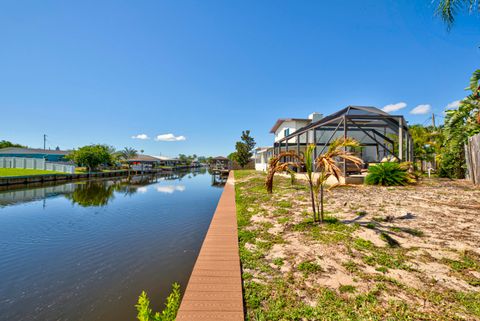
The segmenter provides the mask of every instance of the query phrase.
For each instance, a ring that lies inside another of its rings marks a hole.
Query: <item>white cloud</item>
[[[460,100],[455,100],[457,101],[454,101],[450,103],[446,106],[446,109],[454,109],[458,108],[460,104]]]
[[[383,107],[382,110],[385,112],[391,112],[399,110],[404,108],[408,105],[404,102],[399,102],[395,104],[390,104]]]
[[[147,192],[148,190],[148,188],[146,187],[139,187],[137,190],[137,192],[142,193],[142,194]]]
[[[155,138],[156,141],[185,141],[187,137],[183,136],[175,136],[174,134],[170,133],[166,134],[157,135]]]
[[[159,192],[163,193],[172,194],[176,191],[180,191],[181,192],[185,191],[185,186],[181,185],[176,186],[172,185],[169,185],[165,186],[157,186],[156,189]]]
[[[131,136],[132,140],[133,139],[148,140],[149,139],[148,135],[144,134],[139,134],[137,135]]]
[[[430,112],[431,110],[431,105],[427,104],[421,104],[417,106],[410,111],[410,114],[419,115],[426,114]]]

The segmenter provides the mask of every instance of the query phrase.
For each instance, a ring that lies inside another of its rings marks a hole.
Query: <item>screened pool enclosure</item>
[[[413,161],[413,142],[408,130],[404,117],[400,115],[391,115],[375,107],[349,106],[341,110],[310,124],[279,140],[274,143],[274,152],[277,156],[280,152],[293,150],[302,156],[308,144],[315,144],[314,154],[315,158],[327,150],[331,142],[340,137],[350,137],[356,139],[361,147],[355,151],[362,159],[367,167],[369,163],[377,163],[387,158],[395,158],[401,161]],[[343,172],[349,174],[349,164],[343,162]]]

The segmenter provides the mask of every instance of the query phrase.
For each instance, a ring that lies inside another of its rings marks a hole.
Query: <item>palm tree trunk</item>
[[[321,184],[320,189],[320,223],[323,223],[324,217],[324,208],[323,204],[324,198],[324,188],[323,184]]]
[[[317,218],[316,212],[315,199],[313,189],[313,185],[310,179],[309,181],[310,193],[312,206],[313,214],[313,221],[316,222],[316,218]]]

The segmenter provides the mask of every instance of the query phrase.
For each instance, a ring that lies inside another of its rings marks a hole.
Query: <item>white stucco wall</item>
[[[309,121],[284,121],[275,132],[275,143],[286,136],[284,134],[286,129],[289,129],[289,134],[293,133],[297,130],[309,124]],[[292,138],[289,142],[292,143],[296,142],[296,138]]]

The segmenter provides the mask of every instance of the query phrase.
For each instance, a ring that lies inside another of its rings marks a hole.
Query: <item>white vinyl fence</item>
[[[467,177],[475,184],[480,185],[480,134],[476,134],[468,139],[468,141],[465,147],[467,167]]]
[[[34,158],[10,157],[0,157],[0,168],[7,168],[30,169],[45,170],[54,171],[73,174],[75,171],[75,166],[66,164],[60,163],[49,162],[44,159]]]

